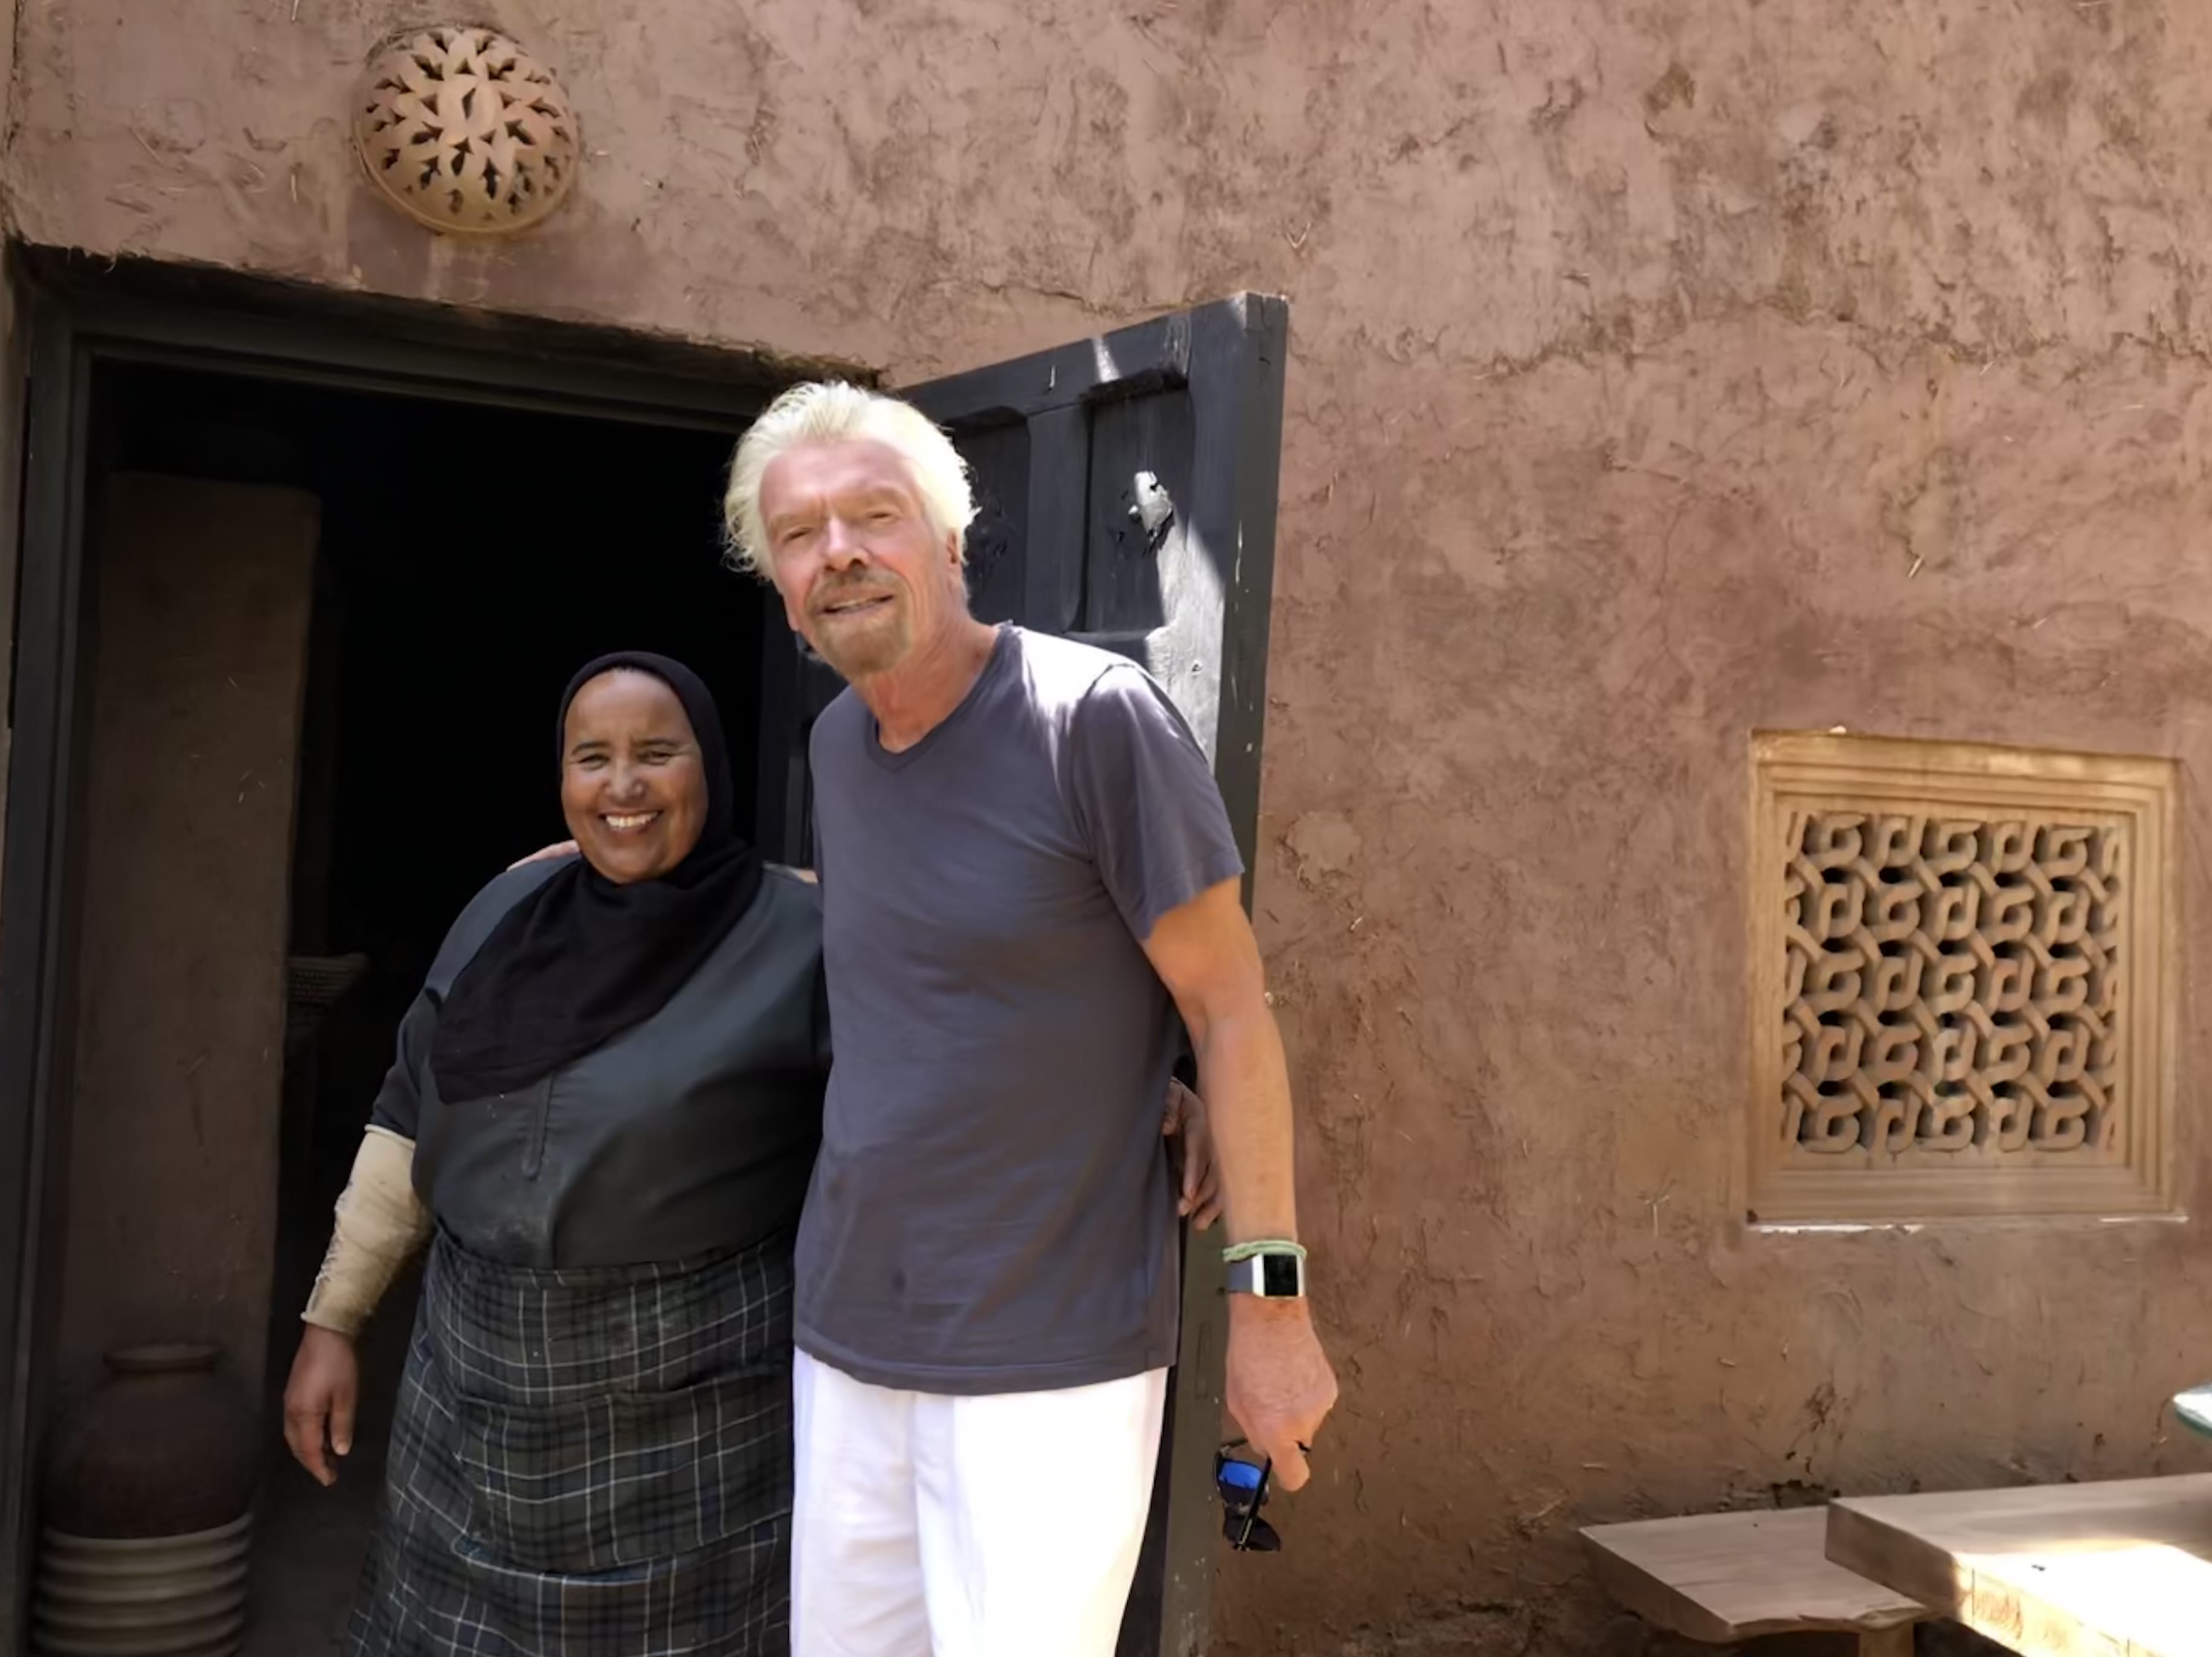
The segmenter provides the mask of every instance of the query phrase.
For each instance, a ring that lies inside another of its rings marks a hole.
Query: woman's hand
[[[1201,1100],[1179,1081],[1171,1078],[1163,1122],[1163,1136],[1179,1140],[1181,1185],[1177,1213],[1191,1220],[1194,1229],[1207,1230],[1219,1217],[1222,1208],[1218,1171],[1213,1158],[1210,1130]]]
[[[325,1442],[341,1458],[349,1454],[352,1445],[359,1378],[358,1358],[352,1338],[317,1325],[306,1325],[284,1395],[284,1429],[287,1443],[296,1460],[325,1488],[335,1484],[336,1475],[325,1455]]]

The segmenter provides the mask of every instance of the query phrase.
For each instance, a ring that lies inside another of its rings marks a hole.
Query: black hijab
[[[626,652],[599,657],[578,671],[562,695],[556,725],[556,758],[566,752],[566,718],[575,696],[591,680],[617,668],[644,673],[665,683],[684,706],[700,752],[708,793],[706,820],[697,843],[678,865],[658,878],[622,884],[608,880],[580,857],[563,865],[507,912],[459,975],[442,1008],[430,1060],[441,1097],[457,1103],[525,1088],[651,1017],[686,983],[752,904],[763,878],[760,856],[736,831],[731,769],[716,707],[703,682],[680,663],[648,652]]]

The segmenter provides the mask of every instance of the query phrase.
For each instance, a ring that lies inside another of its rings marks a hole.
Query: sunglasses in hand
[[[1232,1454],[1248,1446],[1241,1439],[1217,1451],[1215,1467],[1216,1487],[1224,1504],[1224,1534],[1235,1551],[1279,1551],[1282,1545],[1279,1533],[1258,1512],[1267,1501],[1273,1460],[1266,1458],[1256,1463]]]

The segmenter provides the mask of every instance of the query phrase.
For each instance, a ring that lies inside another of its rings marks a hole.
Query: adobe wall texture
[[[1747,1235],[1728,1195],[1746,1104],[1744,764],[1754,727],[1832,727],[2172,755],[2185,762],[2185,966],[2206,958],[2203,763],[2212,757],[2212,322],[2197,305],[2212,236],[2212,11],[2136,0],[2006,7],[1943,0],[1844,10],[1815,0],[1474,0],[1460,4],[1256,0],[914,0],[479,4],[563,74],[592,152],[578,197],[541,234],[508,249],[435,244],[368,197],[343,147],[347,88],[375,39],[426,9],[338,0],[26,0],[9,169],[20,237],[881,364],[894,380],[1000,356],[1243,287],[1291,295],[1293,338],[1258,909],[1303,1102],[1304,1203],[1346,1391],[1316,1490],[1283,1514],[1292,1556],[1224,1569],[1221,1648],[1296,1654],[1638,1650],[1581,1579],[1575,1524],[1812,1488],[1892,1489],[2198,1466],[2203,1453],[2167,1440],[2160,1400],[2212,1367],[2212,1259],[2193,1225],[1960,1227],[1852,1235]],[[2212,1147],[2193,1121],[2209,1050],[2184,1022],[2181,1191],[2195,1201]]]

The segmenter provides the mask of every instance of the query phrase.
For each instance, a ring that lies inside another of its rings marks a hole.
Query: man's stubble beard
[[[868,637],[834,645],[819,637],[812,643],[815,652],[848,683],[895,670],[912,652],[912,624],[902,608],[892,626],[872,633]]]

